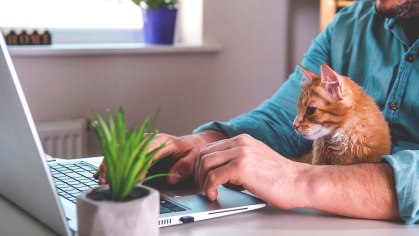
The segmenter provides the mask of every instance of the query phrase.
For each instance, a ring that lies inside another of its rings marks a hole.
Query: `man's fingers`
[[[98,171],[92,176],[96,179],[99,179],[100,175],[99,171],[100,172],[102,172],[103,174],[102,167],[104,164],[103,160],[98,169]]]
[[[93,178],[97,180],[99,177],[99,173],[97,171],[93,176]]]
[[[237,146],[244,143],[246,138],[250,137],[250,136],[246,134],[243,134],[241,135],[226,139],[222,139],[218,141],[207,144],[206,148],[207,147],[209,147],[218,145],[225,144],[232,147],[235,146]]]
[[[180,159],[171,169],[168,173],[173,175],[175,176],[168,176],[168,180],[169,184],[175,184],[188,177],[192,175],[195,171],[196,154],[192,153],[188,153],[190,154],[186,156],[185,157]]]
[[[202,157],[201,156],[200,164],[196,170],[196,175],[198,184],[203,187],[208,172],[214,169],[224,165],[231,161],[234,157],[234,155],[230,150],[232,149],[225,151],[217,151],[206,155]]]
[[[98,178],[98,184],[101,185],[107,184],[106,179],[105,180],[104,175],[106,178],[107,170],[106,166],[103,160],[100,166],[99,165],[99,170],[98,172],[95,173],[94,176],[97,180]],[[97,179],[95,176],[95,175],[98,177]],[[99,171],[100,171],[102,174],[99,173]]]
[[[177,147],[176,147],[173,145],[177,142],[173,142],[174,138],[174,137],[171,136],[166,134],[158,134],[151,142],[149,148],[148,147],[149,152],[153,151],[165,143],[171,144],[158,151],[153,158],[153,161],[157,159],[158,159],[164,155],[169,155],[175,151]]]
[[[150,152],[156,149],[166,142],[167,146],[157,152],[153,158],[153,161],[165,156],[172,156],[176,158],[180,158],[183,156],[179,155],[184,153],[186,149],[187,149],[191,148],[185,144],[185,142],[180,139],[176,137],[165,134],[161,134],[161,135],[156,137],[150,144],[149,148],[149,152]]]
[[[217,189],[218,185],[221,185],[227,183],[233,179],[235,178],[236,171],[237,170],[228,164],[227,164],[213,170],[209,171],[206,177],[205,182],[203,186],[203,189],[209,200],[213,201],[217,199],[218,193]]]
[[[144,173],[142,177],[139,179],[143,180],[142,179],[146,178],[147,173]],[[142,185],[143,183],[144,182],[140,182],[139,185]]]
[[[214,143],[209,144],[204,148],[200,151],[198,159],[196,165],[195,180],[195,184],[200,184],[198,176],[198,171],[201,165],[202,157],[209,154],[216,152],[223,151],[233,148],[234,146],[233,141],[232,143],[231,139],[224,139],[226,140],[221,140]]]
[[[98,182],[99,185],[103,185],[107,184],[106,180],[101,176],[100,175]]]
[[[200,151],[200,157],[202,156],[213,152],[227,150],[232,148],[235,146],[233,141],[231,140],[233,139],[224,139],[226,140],[221,140],[214,143],[211,143],[209,144]]]

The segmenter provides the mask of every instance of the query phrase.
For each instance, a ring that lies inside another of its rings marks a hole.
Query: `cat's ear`
[[[324,85],[327,92],[332,98],[337,100],[341,100],[343,99],[344,87],[343,78],[337,73],[333,70],[328,66],[329,65],[324,64],[321,66],[322,84],[325,84]]]
[[[300,64],[299,66],[301,70],[303,73],[303,80],[306,79],[310,83],[319,76],[310,71],[306,69]]]

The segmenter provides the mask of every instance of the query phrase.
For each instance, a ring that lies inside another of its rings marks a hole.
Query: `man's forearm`
[[[394,174],[390,165],[386,164],[356,164],[358,165],[336,166],[313,166],[303,178],[306,186],[304,207],[320,210],[345,216],[369,219],[399,219],[398,204],[395,186]]]

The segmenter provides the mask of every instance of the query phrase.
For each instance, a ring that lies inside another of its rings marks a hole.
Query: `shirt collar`
[[[384,28],[388,30],[392,30],[398,21],[397,19],[393,18],[386,18],[380,15],[375,11],[374,10],[374,14],[380,18],[384,19],[385,23],[384,24]]]
[[[386,29],[394,33],[395,36],[404,44],[408,47],[411,47],[412,45],[412,44],[407,37],[403,27],[402,25],[402,21],[394,18],[385,18],[384,27]]]
[[[385,18],[385,22],[384,25],[385,29],[390,30],[392,30],[396,24],[397,23],[397,19],[393,18]]]
[[[403,28],[400,24],[400,20],[393,18],[385,18],[381,16],[376,12],[374,10],[374,14],[383,19],[384,19],[384,28],[394,33],[397,38],[404,44],[409,47],[411,46],[411,44],[406,35]]]

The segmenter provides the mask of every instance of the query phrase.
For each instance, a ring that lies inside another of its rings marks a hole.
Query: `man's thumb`
[[[188,177],[195,173],[195,164],[196,164],[194,160],[190,155],[179,160],[172,168],[168,173],[172,175],[168,177],[168,182],[171,184],[175,184]]]

